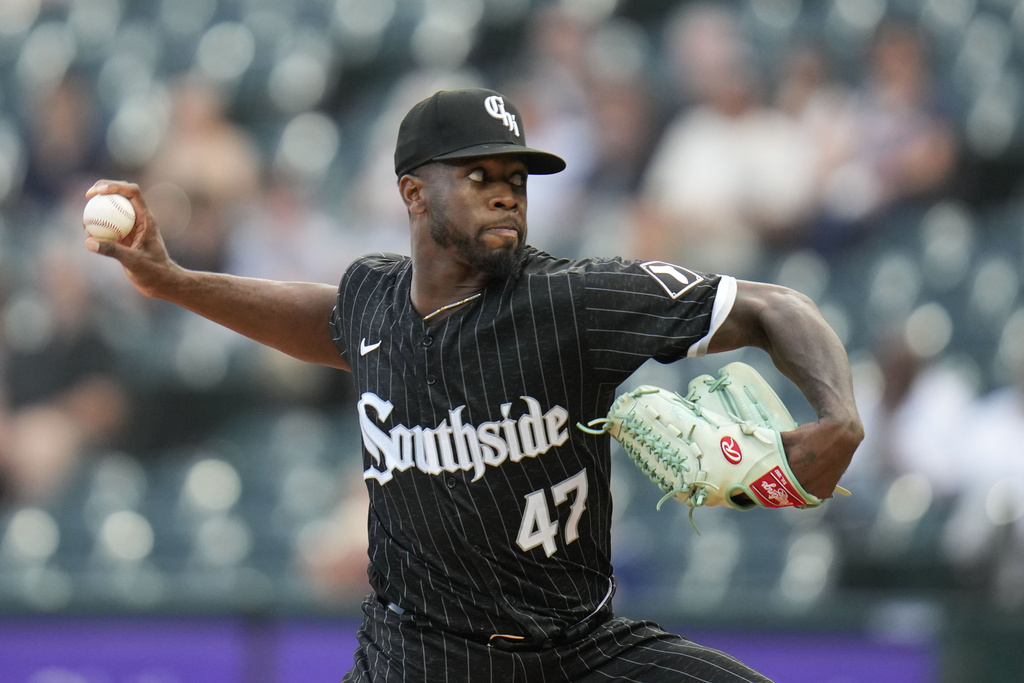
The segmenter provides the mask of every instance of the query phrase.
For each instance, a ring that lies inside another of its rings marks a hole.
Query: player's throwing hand
[[[134,229],[121,240],[101,240],[88,236],[84,246],[90,251],[114,258],[122,264],[131,283],[143,294],[152,297],[163,288],[163,284],[182,268],[171,260],[160,232],[137,184],[120,181],[103,179],[96,182],[85,194],[87,199],[100,194],[117,194],[127,197],[135,210],[136,220]]]

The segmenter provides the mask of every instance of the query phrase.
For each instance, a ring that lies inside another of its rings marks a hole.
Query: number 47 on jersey
[[[578,523],[585,509],[588,492],[588,484],[586,468],[548,489],[541,489],[525,495],[526,503],[517,538],[517,544],[525,553],[542,545],[549,558],[557,551],[556,538],[559,531],[559,523],[556,518],[553,522],[548,500],[549,493],[554,506],[558,506],[569,501],[570,493],[575,493],[571,501],[571,511],[564,530],[564,543],[568,545],[578,539]]]

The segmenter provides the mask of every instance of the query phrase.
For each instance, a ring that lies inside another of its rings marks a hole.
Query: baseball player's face
[[[439,247],[453,249],[457,257],[482,271],[497,275],[508,274],[518,261],[518,256],[526,242],[526,189],[527,169],[522,161],[514,157],[486,157],[453,164],[436,164],[429,175],[431,184],[429,218],[431,236]]]

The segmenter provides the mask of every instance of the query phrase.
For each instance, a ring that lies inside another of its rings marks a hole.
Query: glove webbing
[[[739,425],[744,434],[752,436],[767,444],[773,443],[756,430],[758,425],[738,415],[727,409],[726,415]],[[694,385],[690,390],[686,398],[682,400],[688,405],[693,407],[694,413],[712,424],[716,427],[720,426],[703,414],[698,403],[701,397],[698,393],[697,389]],[[707,393],[712,393],[731,384],[728,373],[722,372],[718,378],[703,381],[709,388]],[[764,408],[752,394],[748,387],[743,387],[743,391],[751,399],[751,403],[767,425],[769,421],[769,416]]]
[[[665,494],[657,504],[656,509],[660,510],[665,501],[684,493],[688,494],[685,502],[690,507],[688,518],[694,529],[700,533],[693,519],[694,510],[704,505],[707,497],[707,488],[719,489],[717,485],[704,481],[696,481],[680,486],[674,486],[667,476],[659,472],[654,462],[641,457],[643,453],[639,446],[644,445],[650,453],[656,456],[657,463],[674,475],[675,480],[685,482],[685,473],[691,472],[690,462],[691,458],[673,446],[640,419],[632,415],[621,418],[620,430],[627,432],[632,438],[628,443],[620,443],[627,454],[644,474],[658,485]],[[596,435],[604,434],[613,421],[607,417],[594,419],[586,425],[577,422],[577,427],[585,432]],[[680,397],[692,410],[694,414],[715,426],[720,426],[705,413],[694,401]],[[691,438],[695,425],[685,437],[680,434],[687,444],[696,446]],[[630,393],[634,397],[651,392],[638,389]]]

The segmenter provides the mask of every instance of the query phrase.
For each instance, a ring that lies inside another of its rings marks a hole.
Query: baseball
[[[119,194],[99,194],[91,198],[85,206],[83,217],[83,225],[89,235],[100,240],[114,241],[122,239],[130,233],[134,226],[136,216],[134,209],[129,199]]]

